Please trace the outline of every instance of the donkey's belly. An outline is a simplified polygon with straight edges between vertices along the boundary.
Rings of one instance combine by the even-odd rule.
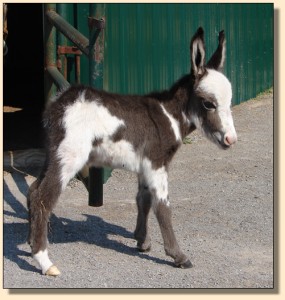
[[[115,142],[109,139],[105,139],[102,143],[93,147],[89,157],[88,163],[90,166],[103,167],[107,167],[125,169],[138,173],[140,170],[140,166],[141,158],[136,152],[131,144],[125,140],[122,140]]]

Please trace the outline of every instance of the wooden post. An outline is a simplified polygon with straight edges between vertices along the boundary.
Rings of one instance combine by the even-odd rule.
[[[46,4],[44,5],[45,13],[44,17],[45,27],[44,38],[45,46],[44,44],[45,50],[45,71],[44,78],[45,82],[44,87],[45,101],[45,105],[49,105],[48,104],[51,98],[55,96],[56,92],[56,87],[52,79],[48,73],[47,68],[50,67],[56,67],[56,31],[53,25],[47,20],[46,13],[49,11],[55,11],[56,7],[55,4]]]
[[[104,42],[105,8],[105,4],[89,4],[89,21],[88,19],[89,26],[89,84],[94,87],[98,89],[103,89],[103,71],[104,49]],[[89,205],[92,206],[98,207],[103,205],[103,191],[104,169],[100,168],[91,167],[89,170]]]

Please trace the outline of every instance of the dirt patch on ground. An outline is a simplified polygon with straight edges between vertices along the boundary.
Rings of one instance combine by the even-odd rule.
[[[150,219],[150,229],[152,240],[152,250],[148,253],[138,253],[133,235],[136,218],[136,210],[135,197],[137,188],[136,175],[116,169],[104,188],[104,205],[100,209],[87,206],[87,191],[81,182],[73,180],[62,195],[51,219],[49,255],[62,272],[61,276],[54,278],[42,276],[29,255],[30,250],[26,242],[28,227],[27,223],[26,194],[29,186],[39,171],[22,172],[4,172],[4,288],[273,288],[273,94],[269,93],[234,107],[233,112],[239,141],[231,150],[225,151],[220,150],[197,132],[191,135],[191,143],[183,145],[172,163],[169,176],[170,201],[173,209],[173,218],[174,228],[181,247],[189,257],[193,264],[193,268],[185,270],[175,268],[171,259],[165,255],[162,240],[157,223],[152,213]]]

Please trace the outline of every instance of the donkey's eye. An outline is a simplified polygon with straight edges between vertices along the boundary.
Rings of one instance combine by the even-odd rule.
[[[212,111],[216,109],[216,105],[212,102],[208,101],[202,101],[203,107],[207,110]]]

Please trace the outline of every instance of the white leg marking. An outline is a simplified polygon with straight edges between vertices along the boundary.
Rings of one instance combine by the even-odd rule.
[[[170,204],[168,198],[168,175],[164,166],[156,170],[152,169],[151,163],[148,159],[144,159],[143,162],[143,172],[145,180],[150,190],[154,190],[156,194],[157,201],[165,203],[168,207]]]
[[[43,274],[46,274],[47,271],[53,264],[50,260],[48,256],[48,252],[46,248],[44,251],[40,251],[33,256],[33,257],[37,262],[39,264]]]

